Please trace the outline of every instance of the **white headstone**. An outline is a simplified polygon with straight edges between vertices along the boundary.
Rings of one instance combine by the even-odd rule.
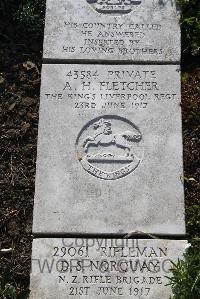
[[[33,233],[86,233],[117,234],[137,230],[147,233],[181,235],[185,234],[184,215],[184,203],[183,184],[180,178],[183,174],[182,163],[182,137],[180,95],[180,71],[177,65],[165,66],[145,65],[44,65],[42,76],[39,135]]]
[[[33,245],[32,273],[31,278],[31,288],[32,290],[31,299],[53,299],[57,298],[62,299],[70,298],[74,299],[78,298],[99,299],[119,298],[126,299],[130,298],[169,299],[171,292],[170,287],[165,285],[169,284],[169,280],[166,276],[171,276],[172,263],[177,262],[178,258],[183,258],[183,254],[188,246],[187,241],[151,240],[106,239],[58,239],[42,239],[34,240]]]
[[[180,62],[180,36],[179,13],[177,9],[175,0],[134,0],[56,0],[47,0],[46,25],[44,40],[44,59],[89,60],[103,61],[106,60],[114,61],[157,62]]]

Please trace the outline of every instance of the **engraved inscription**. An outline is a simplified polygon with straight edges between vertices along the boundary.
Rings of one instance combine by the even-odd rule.
[[[180,35],[179,12],[175,4],[175,0],[167,0],[164,6],[161,0],[78,0],[58,0],[60,1],[47,0],[47,6],[46,23],[44,41],[44,58],[48,59],[52,58],[57,59],[87,60],[100,61],[132,61],[136,63],[142,62],[180,62]]]
[[[171,266],[182,256],[186,246],[186,241],[178,246],[178,240],[175,247],[173,241],[122,239],[64,239],[58,239],[48,240],[48,247],[41,247],[33,261],[33,269],[35,276],[37,273],[37,287],[41,285],[41,281],[45,278],[53,282],[52,286],[56,283],[58,288],[54,291],[55,287],[51,289],[53,294],[52,298],[78,298],[88,299],[105,298],[115,298],[120,299],[135,298],[150,299],[155,298],[164,299],[170,297],[170,287],[168,286]],[[36,298],[42,298],[40,295]]]
[[[161,103],[165,104],[168,102],[173,102],[178,100],[178,94],[172,89],[170,90],[164,87],[158,79],[160,75],[160,72],[152,67],[138,66],[122,68],[118,66],[116,67],[109,67],[102,66],[101,68],[95,67],[92,69],[82,65],[79,69],[75,66],[67,70],[63,75],[63,80],[60,85],[54,93],[49,92],[46,89],[45,97],[48,102],[54,102],[62,104],[62,102],[67,102],[72,110],[103,110],[105,114],[111,114],[115,111],[131,110],[137,113],[147,110],[156,110]]]
[[[97,12],[105,14],[126,14],[131,12],[134,6],[136,6],[140,5],[142,1],[140,0],[87,0],[88,3],[92,5],[92,6]]]
[[[161,24],[155,23],[135,23],[135,22],[128,24],[121,22],[116,23],[115,21],[111,22],[76,22],[72,22],[68,20],[64,20],[64,25],[67,30],[67,32],[71,32],[72,35],[79,35],[79,45],[71,43],[70,47],[67,46],[68,42],[63,45],[63,52],[67,53],[86,54],[99,54],[122,55],[128,55],[126,54],[148,56],[146,55],[155,56],[161,56],[165,50],[161,47],[155,46],[148,46],[145,41],[152,35],[164,33],[163,29]]]
[[[137,127],[127,119],[113,115],[106,115],[106,116],[97,118],[88,123],[81,131],[76,141],[77,157],[84,169],[95,177],[107,180],[115,180],[126,176],[135,170],[140,164],[143,154],[142,135]]]

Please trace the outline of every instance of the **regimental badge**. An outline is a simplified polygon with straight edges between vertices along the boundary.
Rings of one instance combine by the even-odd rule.
[[[93,176],[106,180],[115,180],[126,176],[135,170],[139,165],[143,156],[143,140],[142,135],[138,127],[132,123],[132,122],[125,118],[113,115],[108,115],[94,119],[83,127],[78,136],[76,142],[76,152],[77,158],[85,170]]]
[[[141,4],[142,0],[86,0],[88,3],[92,5],[92,6],[97,12],[105,14],[126,14],[131,12],[133,8],[133,7],[137,6]]]

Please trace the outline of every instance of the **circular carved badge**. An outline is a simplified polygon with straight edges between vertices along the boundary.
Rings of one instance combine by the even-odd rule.
[[[77,158],[80,162],[82,166],[87,172],[96,177],[106,180],[115,180],[126,176],[135,170],[139,165],[143,156],[143,144],[142,135],[138,127],[137,127],[130,121],[122,117],[111,115],[106,115],[106,116],[95,118],[84,126],[80,132],[77,138],[76,144]]]
[[[130,13],[133,9],[141,4],[142,0],[86,0],[97,12],[105,14],[125,14]]]

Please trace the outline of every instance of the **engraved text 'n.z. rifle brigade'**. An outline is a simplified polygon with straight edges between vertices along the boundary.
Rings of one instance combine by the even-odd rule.
[[[89,122],[80,132],[77,139],[76,144],[77,157],[84,169],[95,177],[107,180],[115,180],[126,176],[136,169],[139,165],[143,156],[143,142],[141,133],[137,127],[130,121],[122,117],[111,115],[97,118]]]
[[[107,14],[126,14],[131,12],[133,8],[141,4],[142,1],[140,0],[86,0],[88,3],[92,5],[92,6],[97,12]]]

